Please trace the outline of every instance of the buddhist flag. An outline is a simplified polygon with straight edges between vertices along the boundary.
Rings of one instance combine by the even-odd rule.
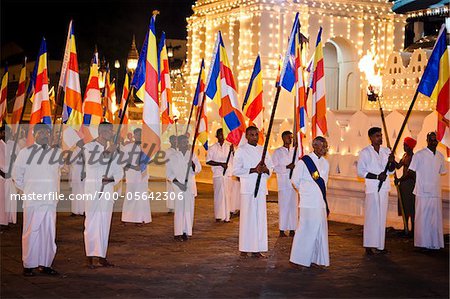
[[[141,171],[146,170],[146,165],[154,154],[160,149],[160,118],[158,92],[158,61],[156,37],[155,20],[157,12],[154,12],[150,22],[149,29],[141,51],[137,67],[131,85],[137,90],[136,95],[144,102],[143,113],[142,140],[142,149],[144,152],[143,162],[141,164]]]
[[[43,38],[41,44],[39,52],[31,78],[30,83],[29,90],[32,91],[32,105],[27,142],[27,146],[34,143],[33,130],[34,125],[41,122],[46,124],[51,125],[51,111],[49,99],[47,64],[47,51],[45,38]]]
[[[166,39],[165,32],[163,32],[161,38],[158,49],[159,77],[160,103],[161,118],[162,126],[162,132],[164,132],[173,121],[170,114],[171,110],[172,101],[172,97],[170,75],[169,63],[166,45]]]
[[[1,124],[5,119],[6,121],[7,111],[7,93],[8,75],[8,71],[6,66],[5,68],[5,72],[2,78],[1,84],[0,97],[0,120]]]
[[[88,128],[91,125],[98,125],[102,120],[103,115],[103,111],[101,101],[101,96],[99,87],[98,66],[98,54],[97,51],[94,55],[90,69],[90,73],[84,97],[83,106],[83,125],[84,141],[89,142],[93,138]]]
[[[219,114],[222,120],[223,137],[237,147],[244,133],[246,128],[243,116],[238,103],[237,91],[234,78],[231,70],[221,33],[219,30],[217,38],[206,86],[206,96],[213,101],[220,107]]]
[[[322,27],[320,27],[316,43],[316,47],[314,55],[312,83],[312,139],[319,135],[324,136],[327,134],[326,109],[325,84],[324,68],[323,53],[323,49],[321,37],[322,33]]]
[[[303,140],[306,135],[306,99],[305,86],[303,78],[302,51],[302,35],[300,31],[299,15],[297,12],[291,32],[280,78],[280,86],[288,91],[294,93],[295,103],[294,121],[297,134],[299,157],[303,156]]]
[[[105,118],[107,122],[113,123],[114,121],[114,114],[117,109],[116,103],[117,97],[116,99],[115,83],[115,79],[111,83],[110,78],[110,72],[109,68],[108,68],[105,80],[105,94],[106,92],[105,101]]]
[[[199,128],[197,134],[197,138],[201,143],[205,150],[208,150],[208,121],[205,112],[205,104],[202,110],[199,116],[200,109],[197,110],[197,116],[195,120],[200,121]],[[204,97],[205,87],[205,69],[204,60],[202,59],[201,65],[194,97],[193,104],[195,106],[201,106]]]
[[[437,133],[438,140],[448,148],[450,148],[450,135],[449,122],[450,118],[449,101],[450,98],[449,53],[446,40],[447,32],[445,24],[443,24],[435,44],[431,55],[418,87],[418,91],[436,101],[436,110],[438,114]]]
[[[62,117],[63,123],[73,126],[79,126],[83,123],[82,100],[78,64],[75,39],[71,20],[69,25],[69,29],[65,52],[64,59],[62,66],[60,81],[59,86],[64,92],[64,101]]]
[[[11,123],[14,125],[19,124],[25,100],[26,78],[26,60],[21,70],[19,78],[19,83],[18,88],[16,94],[16,98],[14,104]]]
[[[263,145],[264,141],[263,112],[264,111],[263,104],[263,85],[261,67],[261,63],[260,56],[258,55],[255,62],[253,70],[251,75],[250,80],[244,100],[243,105],[243,112],[249,119],[249,125],[255,125],[259,130],[259,138],[258,143]]]

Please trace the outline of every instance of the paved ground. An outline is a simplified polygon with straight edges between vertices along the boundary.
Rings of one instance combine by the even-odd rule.
[[[70,217],[68,213],[58,214],[57,240],[58,250],[54,266],[62,275],[58,277],[39,276],[26,278],[21,275],[20,225],[13,227],[1,235],[1,298],[46,298],[177,297],[213,298],[218,297],[415,297],[449,298],[449,261],[448,238],[445,250],[432,253],[422,253],[414,249],[412,239],[401,238],[395,230],[387,230],[387,248],[392,252],[388,255],[368,257],[362,253],[362,226],[330,222],[329,234],[331,266],[327,270],[317,269],[298,270],[291,267],[288,262],[292,238],[277,238],[277,205],[273,202],[268,203],[269,249],[267,260],[251,259],[240,259],[237,249],[238,239],[238,218],[229,224],[214,223],[210,185],[199,184],[199,196],[196,202],[196,216],[194,228],[194,235],[190,241],[182,243],[173,242],[173,216],[163,213],[154,213],[152,223],[141,227],[120,225],[120,213],[114,213],[108,255],[110,260],[116,264],[116,268],[86,269],[82,237],[83,217]]]

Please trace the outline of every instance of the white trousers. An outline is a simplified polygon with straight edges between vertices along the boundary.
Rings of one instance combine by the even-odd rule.
[[[186,192],[182,192],[182,198],[179,200],[178,195],[174,201],[174,235],[179,236],[185,234],[192,237],[192,232],[194,216],[194,197],[189,188]],[[176,193],[181,192],[177,187],[175,187]]]
[[[442,209],[442,201],[440,197],[428,197],[416,196],[415,207],[415,217],[414,240],[414,246],[418,247],[422,247],[430,249],[435,249],[444,248]]]
[[[366,194],[365,201],[365,215],[363,235],[363,246],[367,248],[375,248],[381,250],[383,250],[385,246],[385,236],[386,220],[388,205],[388,191],[381,191],[378,192]]]
[[[267,215],[266,208],[266,195],[259,195],[255,199],[252,194],[241,194],[241,204],[239,230],[239,251],[244,252],[252,252],[252,253],[268,251]]]
[[[24,208],[23,221],[22,246],[22,259],[24,268],[35,268],[39,266],[51,267],[56,253],[57,247],[55,242],[56,236],[56,205],[36,205],[34,206],[29,206]]]
[[[288,188],[290,189],[282,190],[278,191],[278,197],[279,219],[279,230],[283,231],[288,230],[294,230],[297,228],[298,216],[298,193],[292,188]]]
[[[322,208],[300,208],[300,219],[298,227],[297,227],[293,242],[290,257],[290,261],[293,263],[309,267],[313,263],[318,265],[329,266],[330,264],[329,258],[328,237],[328,230],[326,209]]]

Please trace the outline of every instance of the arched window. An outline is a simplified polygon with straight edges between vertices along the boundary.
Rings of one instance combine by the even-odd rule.
[[[418,84],[420,80],[418,79],[420,78],[416,78],[416,84]]]
[[[412,72],[415,72],[415,66],[412,67]]]
[[[397,69],[395,67],[394,69],[394,74],[398,73],[397,72]]]
[[[404,85],[407,85],[407,79],[405,77],[404,81]]]
[[[395,85],[396,82],[395,79],[392,79],[392,85]]]
[[[397,57],[394,57],[394,64],[397,64]]]
[[[421,62],[421,58],[422,58],[420,53],[418,56],[418,61]]]
[[[418,72],[421,72],[421,66],[419,64],[418,68]]]

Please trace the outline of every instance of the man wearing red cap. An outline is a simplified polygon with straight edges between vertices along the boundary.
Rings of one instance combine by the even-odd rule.
[[[409,136],[404,139],[404,154],[400,161],[396,164],[396,168],[399,169],[403,167],[403,173],[401,177],[395,180],[395,184],[399,185],[400,195],[399,200],[402,200],[403,208],[406,220],[404,224],[405,225],[404,230],[406,231],[414,231],[415,203],[415,196],[413,192],[415,184],[415,178],[412,172],[408,172],[413,155],[414,155],[413,150],[417,143],[417,141]],[[411,222],[411,230],[408,229],[409,218]],[[400,203],[399,204],[398,215],[401,216]]]

